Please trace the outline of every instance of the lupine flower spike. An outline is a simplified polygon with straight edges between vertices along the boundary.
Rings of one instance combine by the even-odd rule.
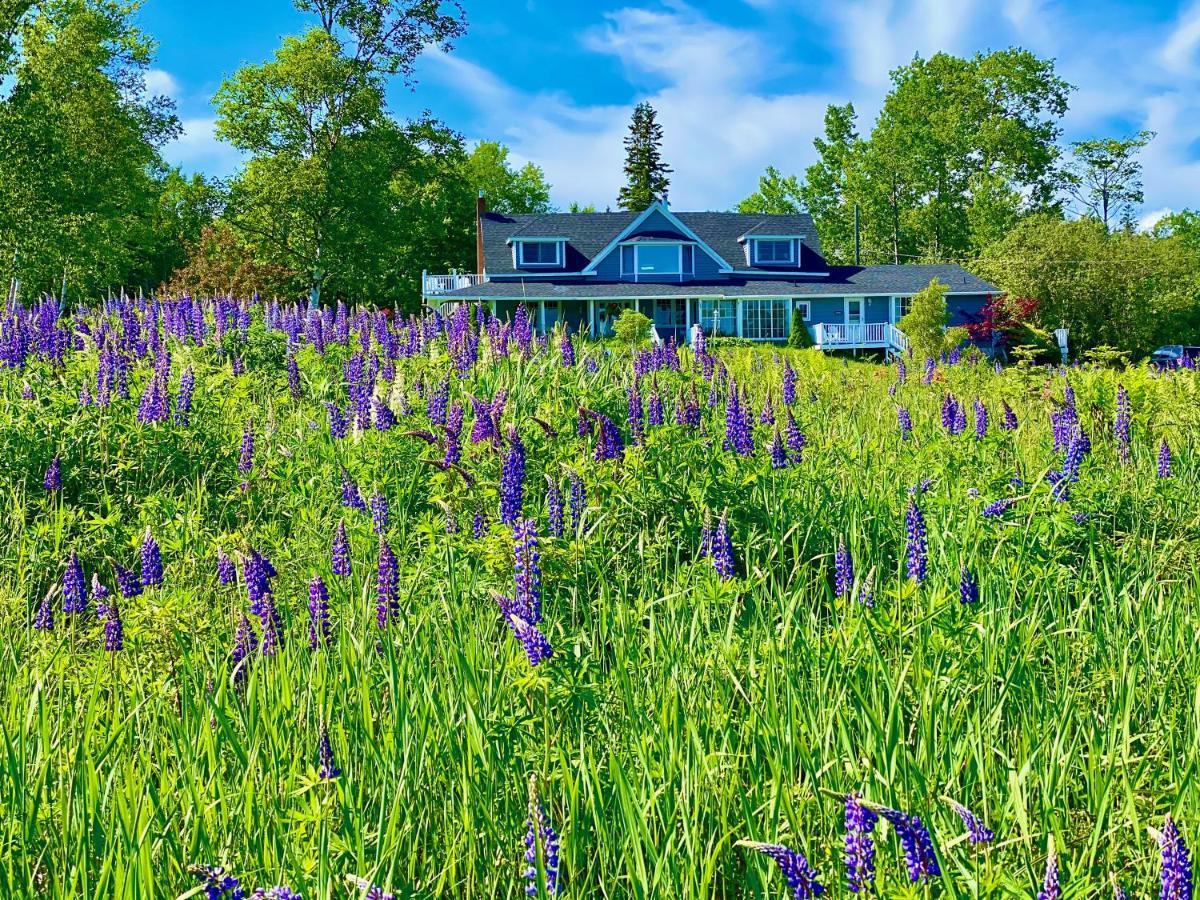
[[[872,891],[875,883],[875,856],[876,852],[873,833],[879,817],[876,813],[861,803],[861,795],[853,793],[845,795],[845,839],[844,850],[847,884],[848,889],[854,894],[866,894]]]
[[[540,895],[539,872],[544,873],[545,892],[550,897],[556,897],[559,892],[559,839],[538,796],[536,775],[530,775],[528,790],[528,812],[526,826],[523,878],[526,882],[525,892],[527,896],[534,897]]]
[[[945,800],[960,818],[968,833],[969,843],[973,845],[991,843],[994,839],[994,834],[979,817],[962,804],[946,796]]]
[[[1060,900],[1062,894],[1057,857],[1052,838],[1048,845],[1048,856],[1042,889],[1037,893],[1037,900]]]
[[[1193,900],[1193,870],[1189,851],[1173,818],[1169,814],[1165,820],[1162,832],[1156,834],[1161,853],[1160,892],[1160,900]]]
[[[343,773],[335,764],[331,742],[326,727],[322,726],[318,745],[319,767],[319,778],[323,780],[334,780]]]
[[[163,568],[159,546],[149,528],[146,529],[141,549],[141,581],[143,586],[156,586],[163,584]]]
[[[774,860],[785,878],[794,900],[806,900],[824,895],[825,888],[818,880],[818,873],[808,862],[804,855],[783,845],[748,841],[738,841],[737,845],[760,852]]]
[[[941,875],[940,867],[933,849],[931,835],[918,816],[905,813],[899,810],[883,807],[877,807],[878,814],[885,819],[893,826],[900,841],[904,853],[910,881],[914,883],[928,883],[930,879]]]

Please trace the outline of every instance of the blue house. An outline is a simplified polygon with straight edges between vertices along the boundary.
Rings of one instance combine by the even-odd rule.
[[[896,325],[908,310],[911,297],[936,278],[946,285],[952,326],[972,323],[996,288],[955,265],[831,266],[824,260],[811,216],[672,211],[662,200],[642,212],[568,213],[508,216],[487,212],[481,196],[477,208],[477,274],[424,275],[423,294],[427,306],[480,301],[503,319],[524,302],[538,330],[544,333],[561,321],[572,330],[585,329],[593,335],[608,335],[622,310],[634,307],[651,318],[660,337],[686,341],[695,322],[707,333],[765,341],[786,341],[797,309],[817,346],[823,349],[877,349],[899,353],[908,343]]]

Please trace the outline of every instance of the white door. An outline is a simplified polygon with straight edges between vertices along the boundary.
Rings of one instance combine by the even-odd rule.
[[[862,298],[847,298],[845,301],[845,320],[847,324],[854,325],[860,325],[863,321],[863,306],[864,302]]]

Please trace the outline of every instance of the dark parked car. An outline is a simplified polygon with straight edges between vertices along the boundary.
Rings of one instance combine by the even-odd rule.
[[[1155,350],[1150,357],[1152,364],[1162,368],[1174,368],[1182,366],[1194,367],[1200,359],[1200,346],[1166,345]]]

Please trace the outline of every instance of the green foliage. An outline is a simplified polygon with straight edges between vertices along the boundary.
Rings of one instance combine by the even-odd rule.
[[[613,334],[620,343],[632,346],[638,346],[649,340],[652,321],[645,315],[631,308],[625,308],[613,323]]]
[[[473,192],[483,191],[489,210],[507,215],[551,212],[550,187],[541,168],[530,162],[517,171],[508,163],[509,149],[498,142],[481,141],[467,157],[465,165],[465,175]]]
[[[1197,336],[1197,308],[1200,303],[1200,257],[1188,252],[1180,236],[1160,238],[1144,234],[1108,233],[1098,220],[1067,221],[1048,217],[1023,220],[1003,240],[985,250],[973,269],[1011,295],[1038,299],[1037,325],[1048,331],[1067,326],[1072,348],[1080,352],[1105,343],[1140,357],[1163,343],[1189,343]]]
[[[818,154],[795,194],[796,204],[812,214],[829,260],[845,264],[853,261],[853,214],[856,203],[861,211],[863,262],[901,262],[969,256],[999,237],[1014,223],[1031,212],[1054,209],[1061,115],[1066,111],[1069,86],[1056,75],[1053,63],[1022,50],[1006,49],[964,59],[940,52],[927,60],[918,57],[892,73],[892,88],[868,137],[859,136],[853,105],[830,106],[826,112],[824,134],[813,142]],[[791,180],[769,174],[769,183],[791,199]],[[761,198],[746,201],[761,205]]]
[[[742,213],[777,214],[796,214],[804,211],[800,198],[800,185],[796,176],[783,176],[776,167],[770,166],[759,180],[758,190],[740,202],[737,207],[737,211]]]
[[[813,338],[809,332],[800,309],[794,309],[792,313],[791,324],[788,340],[788,346],[797,349],[805,349],[813,346]]]
[[[662,128],[656,119],[656,112],[649,103],[642,102],[635,107],[625,142],[626,160],[624,170],[627,183],[619,190],[618,207],[639,213],[664,196],[669,186],[669,176],[672,171],[663,161],[661,155]]]
[[[1082,357],[1088,362],[1103,368],[1120,369],[1126,368],[1130,361],[1130,352],[1118,350],[1117,348],[1105,345],[1101,345],[1085,352]]]
[[[1135,205],[1143,202],[1141,166],[1137,156],[1155,136],[1153,132],[1143,131],[1134,137],[1125,139],[1108,138],[1079,141],[1072,144],[1072,161],[1065,173],[1066,183],[1073,197],[1084,210],[1103,224],[1107,231],[1116,219],[1128,232],[1136,229]]]
[[[912,299],[909,313],[902,318],[898,326],[908,338],[914,357],[918,359],[935,358],[946,349],[949,314],[945,296],[949,288],[935,278],[930,284],[915,295]]]
[[[303,397],[291,399],[281,367],[282,338],[254,313],[241,378],[210,348],[171,343],[173,395],[184,366],[196,368],[192,426],[137,425],[135,413],[153,361],[132,358],[129,400],[80,407],[77,388],[97,375],[94,348],[0,376],[0,604],[3,760],[0,764],[0,894],[6,897],[177,897],[200,887],[187,866],[221,863],[246,886],[288,883],[307,897],[346,897],[344,875],[364,876],[405,897],[519,897],[529,774],[562,841],[562,897],[708,898],[781,895],[779,872],[734,847],[734,838],[793,841],[832,885],[840,868],[846,791],[923,817],[946,875],[914,891],[897,840],[878,830],[878,896],[1027,897],[1043,866],[1043,835],[1054,834],[1070,896],[1107,896],[1112,873],[1127,885],[1156,884],[1160,850],[1144,831],[1170,808],[1190,838],[1200,817],[1200,784],[1185,775],[1200,729],[1189,704],[1199,680],[1200,564],[1200,375],[1077,368],[1066,374],[1094,444],[1065,503],[1040,474],[1061,467],[1049,421],[1068,381],[1042,368],[938,367],[932,387],[887,369],[778,348],[722,350],[719,359],[743,393],[758,453],[742,459],[720,449],[726,411],[703,403],[708,384],[685,348],[681,370],[651,376],[664,400],[700,395],[702,430],[655,426],[620,464],[593,459],[594,440],[574,431],[580,404],[624,424],[629,356],[578,344],[599,369],[563,368],[557,351],[491,358],[457,378],[442,339],[398,367],[379,397],[412,406],[411,426],[430,427],[418,388],[449,377],[452,404],[507,393],[503,425],[517,425],[528,450],[524,513],[538,522],[544,617],[555,657],[532,671],[490,597],[513,591],[512,531],[496,524],[477,539],[468,524],[477,508],[494,519],[502,453],[464,441],[462,464],[472,481],[436,468],[444,453],[398,428],[331,440],[322,402],[346,403],[343,363],[359,342],[297,351]],[[148,526],[162,544],[167,583],[121,605],[126,648],[107,655],[96,615],[62,616],[60,579],[70,553],[111,588],[113,563],[137,569],[139,540]],[[217,583],[218,549],[236,558],[253,547],[271,559],[284,641],[276,655],[253,654],[238,688],[228,653],[247,603],[245,586]],[[386,536],[399,561],[400,620],[384,631],[374,622],[378,540],[369,517],[340,505],[341,470],[392,504]],[[769,397],[781,419],[782,359],[796,370],[800,400],[790,411],[808,438],[802,457],[776,471],[766,453],[774,428],[756,420]],[[985,403],[996,423],[1004,400],[1021,420],[1018,430],[952,437],[939,424],[945,394]],[[565,488],[568,471],[583,477],[589,494],[579,527],[556,539],[547,534],[546,476]],[[915,496],[928,526],[929,578],[919,587],[903,576],[908,488],[928,477],[929,489]],[[701,551],[704,522],[727,514],[739,575],[723,584]],[[317,575],[329,584],[334,645],[308,649],[308,582]],[[1131,393],[1134,436],[1128,465],[1121,465],[1110,433],[1118,382]],[[977,853],[942,794],[970,805],[1003,839]],[[354,567],[344,579],[329,572],[330,536],[344,519]],[[844,544],[857,572],[850,597],[834,596],[831,559]],[[317,740],[327,729],[342,776],[333,783],[317,778]],[[255,424],[255,464],[242,491],[237,456],[247,420]],[[1155,478],[1157,445],[1165,437],[1176,452],[1172,479]],[[59,614],[52,634],[30,627],[47,593]],[[62,460],[63,492],[47,496],[41,478],[54,455]],[[980,579],[980,605],[959,602],[963,567]],[[899,439],[894,406],[911,411],[913,438]],[[1015,502],[1000,518],[984,518],[982,509],[1001,497]],[[856,599],[869,581],[875,605]]]
[[[146,95],[145,72],[152,58],[150,41],[134,26],[131,6],[117,0],[48,0],[36,4],[4,2],[12,20],[0,19],[0,72],[4,71],[5,46],[12,80],[11,88],[0,100],[0,274],[21,279],[26,296],[59,291],[65,274],[69,294],[88,297],[110,286],[157,283],[182,252],[183,241],[196,230],[187,194],[201,189],[163,166],[158,149],[180,132],[170,100]]]

